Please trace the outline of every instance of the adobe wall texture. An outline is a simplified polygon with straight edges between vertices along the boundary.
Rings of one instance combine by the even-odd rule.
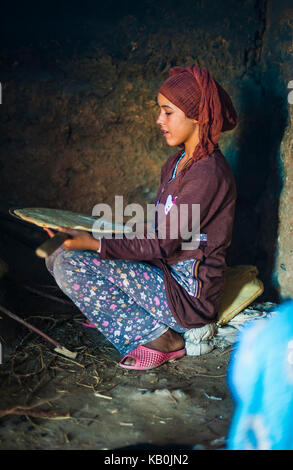
[[[157,90],[171,66],[195,63],[208,69],[230,94],[239,113],[239,126],[221,137],[220,145],[235,174],[238,190],[238,199],[233,241],[228,257],[228,264],[255,264],[265,285],[265,298],[276,300],[293,294],[292,217],[292,107],[288,102],[288,81],[293,80],[292,51],[293,9],[288,1],[188,1],[178,2],[173,0],[130,2],[120,2],[119,9],[111,0],[98,6],[86,1],[79,7],[72,1],[69,7],[52,5],[43,15],[37,2],[14,9],[14,2],[1,20],[5,41],[1,43],[1,66],[2,100],[0,119],[0,167],[1,207],[16,206],[45,206],[91,213],[93,206],[101,201],[114,206],[114,195],[123,195],[125,204],[135,201],[144,205],[153,202],[159,181],[160,167],[173,150],[166,145],[155,123],[158,111],[156,103]]]

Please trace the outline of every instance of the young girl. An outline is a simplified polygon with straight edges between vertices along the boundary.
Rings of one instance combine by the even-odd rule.
[[[224,283],[226,248],[230,246],[236,195],[235,183],[231,169],[217,145],[221,132],[233,129],[237,121],[237,115],[229,96],[205,69],[193,65],[186,68],[175,67],[170,70],[169,77],[161,86],[158,93],[159,116],[157,122],[168,145],[181,147],[179,152],[167,159],[161,170],[161,182],[156,199],[156,204],[164,204],[165,210],[157,218],[152,239],[145,233],[144,238],[105,239],[97,240],[90,233],[59,227],[60,231],[68,232],[72,237],[63,243],[63,247],[46,259],[46,264],[62,291],[70,298],[97,329],[105,335],[124,357],[119,364],[123,368],[142,370],[154,368],[168,361],[182,357],[186,353],[183,334],[190,329],[198,328],[215,321]],[[192,231],[192,204],[200,204],[200,232],[197,245],[186,247],[181,234]],[[175,238],[170,233],[175,204],[179,221],[183,206],[188,207],[188,217]],[[160,223],[166,224],[166,234],[162,239],[160,232]],[[49,236],[55,235],[51,230],[47,229]]]

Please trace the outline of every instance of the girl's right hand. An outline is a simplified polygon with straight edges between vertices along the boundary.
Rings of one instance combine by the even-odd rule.
[[[61,245],[67,250],[93,250],[95,251],[100,249],[100,240],[96,239],[88,232],[80,230],[76,230],[63,227],[58,227],[58,232],[64,232],[68,234],[68,238]],[[54,231],[46,227],[42,227],[48,234],[50,238],[54,237],[55,235]]]

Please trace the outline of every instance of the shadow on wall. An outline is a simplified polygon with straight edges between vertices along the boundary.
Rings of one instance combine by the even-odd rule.
[[[228,265],[241,264],[254,264],[259,270],[259,275],[264,283],[264,294],[260,300],[279,301],[278,287],[273,282],[277,247],[278,227],[279,201],[282,188],[282,173],[280,151],[280,147],[287,123],[288,116],[287,99],[288,90],[279,70],[267,67],[267,72],[263,72],[260,81],[252,76],[245,76],[239,87],[240,93],[240,100],[238,138],[238,155],[235,173],[238,194],[232,244],[228,254],[227,261]]]

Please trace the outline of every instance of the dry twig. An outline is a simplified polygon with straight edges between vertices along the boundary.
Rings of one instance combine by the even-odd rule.
[[[39,418],[43,418],[55,420],[63,419],[67,419],[71,417],[70,416],[69,412],[60,412],[48,410],[36,410],[32,409],[32,410],[25,408],[16,408],[18,407],[6,410],[0,410],[0,418],[7,415],[11,414],[22,415],[26,415]]]
[[[23,288],[33,293],[49,299],[52,300],[56,301],[63,304],[72,306],[74,305],[73,302],[69,301],[70,300],[63,299],[53,295],[45,293],[33,287],[29,286],[25,284],[21,284]]]
[[[56,420],[59,419],[66,419],[70,418],[69,412],[61,412],[49,410],[36,410],[36,408],[44,403],[48,403],[49,401],[56,400],[60,397],[56,396],[48,400],[49,399],[42,400],[31,406],[26,406],[18,405],[9,409],[4,410],[0,410],[0,418],[11,414],[24,415],[41,418],[52,419]]]
[[[61,344],[54,340],[34,326],[22,319],[4,307],[0,305],[0,311],[1,311],[13,319],[22,324],[28,328],[41,336],[49,342],[55,346],[55,351],[67,357],[74,358],[76,357],[77,353],[72,352],[68,350],[63,346]]]

